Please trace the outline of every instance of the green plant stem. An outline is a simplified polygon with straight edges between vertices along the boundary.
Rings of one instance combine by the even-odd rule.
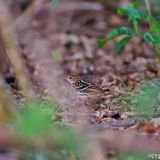
[[[133,21],[133,25],[134,31],[137,36],[138,33],[138,22],[137,21]]]
[[[151,29],[152,22],[152,19],[151,8],[148,0],[145,0],[145,3],[147,10],[149,18],[149,23]]]

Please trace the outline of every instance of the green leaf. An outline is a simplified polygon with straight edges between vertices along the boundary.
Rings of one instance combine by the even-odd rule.
[[[131,5],[133,8],[138,9],[140,5],[138,2],[133,2]]]
[[[130,5],[128,7],[128,19],[129,21],[140,20],[146,20],[147,18],[147,17],[144,12],[142,12]]]
[[[160,51],[160,36],[156,36],[155,39],[156,39],[155,43],[154,43],[158,51],[159,49]]]
[[[125,37],[118,42],[114,47],[114,51],[117,53],[119,53],[122,49],[125,44],[132,38],[131,36],[127,36]]]
[[[97,40],[97,45],[99,48],[103,48],[107,40],[105,39],[104,39],[100,38],[102,39]]]
[[[127,35],[131,36],[133,33],[133,32],[129,27],[125,27],[123,26],[121,27],[112,29],[106,36],[105,38],[102,38],[97,41],[97,45],[99,48],[103,48],[105,44],[107,41],[115,38],[121,35]]]
[[[117,12],[120,16],[123,16],[128,14],[128,12],[127,8],[122,7],[118,7]]]
[[[151,28],[150,29],[152,33],[159,34],[160,36],[160,24],[153,16],[151,19]]]
[[[157,40],[155,38],[151,33],[147,32],[145,33],[144,33],[143,37],[146,42],[153,43]]]
[[[160,36],[159,36],[156,38],[155,45],[160,46]]]
[[[147,17],[144,12],[143,12],[139,10],[138,11],[139,5],[139,3],[135,3],[137,2],[131,4],[126,8],[122,7],[118,7],[117,12],[120,16],[128,16],[128,20],[130,21],[139,20],[146,20],[147,18]]]
[[[133,31],[128,27],[121,26],[123,27],[116,28],[111,30],[107,35],[105,39],[109,40],[117,37],[121,35],[127,34],[128,35],[132,35],[133,33]]]
[[[153,43],[159,50],[160,46],[160,35],[154,35],[148,32],[147,32],[145,33],[144,33],[143,37],[145,41],[149,43]]]
[[[51,56],[52,56],[53,60],[58,61],[60,61],[62,58],[61,54],[57,52],[53,52]]]
[[[124,7],[118,7],[117,12],[120,16],[128,15],[131,11],[131,8],[134,12],[137,11],[135,12],[139,11],[136,9],[139,7],[139,3],[135,2],[133,3],[126,8]]]

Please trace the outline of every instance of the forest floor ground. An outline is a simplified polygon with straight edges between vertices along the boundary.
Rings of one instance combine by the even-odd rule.
[[[77,123],[82,123],[77,120],[77,114],[81,121],[86,112],[88,115],[84,118],[87,122],[87,125],[93,125],[105,130],[110,129],[133,131],[133,130],[149,139],[160,140],[160,119],[156,117],[147,117],[144,121],[144,117],[136,115],[131,106],[122,101],[123,97],[121,94],[132,93],[139,87],[138,83],[145,80],[155,81],[158,82],[160,64],[159,60],[155,54],[152,46],[147,44],[141,38],[135,38],[127,44],[119,55],[116,55],[113,51],[113,47],[118,38],[107,43],[103,49],[99,49],[96,45],[96,41],[103,36],[114,27],[129,25],[125,18],[118,17],[114,8],[106,9],[100,4],[91,2],[81,1],[75,2],[71,1],[69,2],[62,3],[55,5],[47,4],[41,7],[41,9],[31,17],[25,17],[30,20],[27,26],[22,19],[17,19],[16,30],[16,37],[25,62],[27,75],[31,79],[34,90],[38,95],[39,93],[48,94],[56,100],[61,106],[65,114],[61,116],[65,121],[73,123],[76,119]],[[81,109],[82,104],[76,102],[76,110],[75,107],[74,98],[72,97],[74,93],[68,95],[69,85],[65,80],[69,74],[80,75],[87,75],[92,82],[93,83],[98,86],[104,86],[110,88],[113,92],[103,103],[86,111]],[[21,16],[20,14],[13,10],[14,17]],[[72,109],[72,103],[74,106]]]

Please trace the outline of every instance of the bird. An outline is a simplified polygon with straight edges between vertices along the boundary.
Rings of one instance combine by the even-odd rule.
[[[108,91],[108,89],[103,90],[103,89],[97,86],[96,86],[90,82],[85,81],[84,79],[79,76],[73,75],[69,76],[67,77],[69,78],[67,78],[72,87],[79,96],[81,98],[97,99],[103,99],[106,95]]]

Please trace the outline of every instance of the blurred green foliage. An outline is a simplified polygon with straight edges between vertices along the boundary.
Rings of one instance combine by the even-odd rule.
[[[66,157],[67,155],[71,153],[77,156],[80,156],[82,152],[82,143],[79,136],[76,135],[73,130],[72,130],[63,124],[57,114],[59,111],[57,104],[55,102],[48,98],[43,98],[45,99],[38,100],[28,103],[24,109],[19,117],[14,121],[14,125],[16,129],[17,136],[20,138],[27,140],[32,143],[33,143],[34,148],[30,151],[26,151],[24,154],[27,160],[28,159],[37,160],[41,159],[43,160],[58,159],[57,156],[62,160],[64,155],[63,153],[61,156],[61,151],[65,152]],[[54,153],[55,154],[50,154],[49,150],[41,150],[39,153],[38,151],[41,147],[35,145],[36,143],[39,144],[39,142],[46,144],[46,143],[53,147],[54,148],[52,153]]]
[[[149,15],[146,14],[146,13],[139,9],[139,4],[135,2],[133,3],[132,3],[126,7],[118,7],[117,12],[118,15],[122,16],[126,16],[128,20],[132,25],[131,29],[130,27],[123,26],[112,29],[105,37],[98,40],[97,43],[97,44],[99,48],[103,48],[108,40],[111,40],[120,36],[122,36],[121,40],[120,40],[115,44],[114,49],[115,53],[120,53],[126,43],[134,37],[137,36],[143,38],[147,43],[151,43],[155,45],[157,47],[155,48],[160,48],[160,24],[153,16]],[[144,31],[140,31],[139,27],[140,29],[139,23],[142,22],[148,24],[149,27],[148,30]]]
[[[57,118],[56,114],[59,110],[57,104],[49,99],[50,98],[43,98],[45,99],[37,100],[27,103],[20,116],[16,121],[15,124],[17,129],[19,129],[19,134],[26,137],[35,136],[43,134],[49,130],[49,126],[53,120],[57,120]]]
[[[120,101],[120,106],[122,106],[128,110],[134,111],[138,113],[139,114],[143,114],[148,115],[156,113],[158,114],[160,106],[160,80],[158,79],[153,79],[153,80],[142,82],[138,84],[138,91],[137,91],[133,93],[128,95],[126,94],[122,95],[119,97],[118,97]]]
[[[53,60],[58,61],[60,61],[62,58],[61,54],[57,52],[53,52],[51,55]]]
[[[34,137],[41,136],[49,131],[50,117],[44,112],[39,108],[38,108],[37,104],[31,104],[31,106],[30,106],[24,111],[23,112],[20,116],[15,123],[16,127],[18,131],[19,136],[27,138],[30,137]]]
[[[147,83],[141,85],[140,88],[139,92],[135,93],[132,98],[132,99],[134,98],[136,99],[135,103],[136,105],[135,110],[138,112],[143,113],[143,112],[147,113],[151,113],[155,107],[155,106],[159,101],[159,106],[160,104],[160,91],[157,85],[156,84],[147,82]]]
[[[160,5],[160,1],[158,0],[147,0],[150,6],[152,14],[159,22],[160,18],[160,8],[159,10]],[[140,4],[140,8],[145,12],[147,12],[145,4],[145,0],[133,0],[139,3]]]

